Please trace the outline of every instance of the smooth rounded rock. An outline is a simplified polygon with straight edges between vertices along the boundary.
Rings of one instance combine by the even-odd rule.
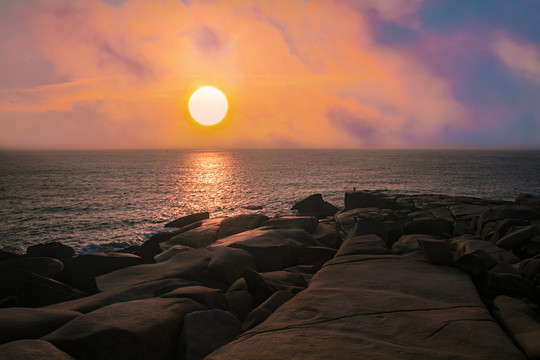
[[[197,302],[205,305],[211,309],[215,309],[228,310],[228,303],[224,293],[217,289],[210,288],[202,286],[188,286],[184,287],[180,287],[172,291],[167,293],[160,296],[162,298],[186,298],[191,299]]]
[[[82,314],[74,311],[37,308],[31,308],[15,307],[11,308],[0,309],[0,344],[7,343],[13,341],[25,339],[37,339],[48,334],[75,318]]]
[[[538,234],[540,230],[535,226],[530,225],[530,226],[523,227],[512,232],[508,234],[496,242],[496,245],[504,249],[508,250],[519,247],[522,245],[534,236]]]
[[[49,257],[61,260],[69,259],[75,255],[74,249],[70,247],[59,242],[50,242],[48,243],[39,244],[28,247],[26,252],[26,256],[31,257]]]
[[[179,218],[164,225],[164,227],[170,227],[181,228],[183,227],[199,221],[204,220],[209,218],[209,212],[200,212],[202,213],[197,213],[184,216]]]
[[[49,342],[35,339],[37,340],[20,340],[0,345],[0,360],[39,360],[43,359],[52,360],[75,360],[75,359],[57,348]]]
[[[267,216],[260,214],[239,214],[241,215],[232,216],[224,219],[221,223],[217,234],[217,238],[220,239],[236,234],[259,227],[264,222],[269,219]]]
[[[495,313],[509,333],[512,338],[523,350],[529,359],[540,359],[540,343],[538,340],[540,337],[540,317],[538,314],[538,307],[529,304],[521,300],[507,296],[499,296],[493,301],[497,311]]]
[[[177,356],[178,348],[178,339],[181,331],[184,317],[189,313],[207,308],[191,299],[181,298],[153,298],[113,304],[80,316],[74,319],[42,339],[50,342],[62,350],[80,360],[107,359],[123,360],[162,359],[173,359]]]
[[[218,348],[228,343],[236,337],[241,331],[241,321],[229,312],[217,309],[192,312],[186,315],[183,328],[180,337],[180,350],[181,358],[187,360],[201,360],[207,355]]]
[[[277,229],[269,227],[261,227],[256,229],[230,236],[219,240],[209,248],[224,246],[242,249],[250,253],[255,259],[257,270],[261,272],[281,270],[287,267],[299,264],[299,249],[304,246],[316,246],[321,245],[312,236],[303,230],[295,228],[285,229]]]
[[[298,227],[311,234],[315,232],[318,226],[318,221],[317,217],[313,216],[286,216],[282,217],[277,217],[271,218],[261,223],[261,226],[272,226],[276,228]]]
[[[144,260],[140,257],[134,254],[118,253],[109,253],[97,252],[99,253],[84,254],[77,256],[72,259],[71,276],[70,281],[72,285],[82,290],[94,293],[98,291],[95,283],[95,277],[126,267],[143,264]]]
[[[339,211],[339,208],[323,200],[322,194],[313,194],[302,200],[296,203],[290,210],[297,210],[299,216],[315,216],[319,218],[323,218],[328,216],[332,216]]]
[[[49,257],[23,257],[1,261],[0,264],[0,277],[3,277],[11,273],[18,271],[28,271],[49,278],[57,278],[64,270],[64,265],[60,260]]]
[[[182,245],[175,245],[153,257],[156,263],[163,262],[168,260],[174,256],[180,253],[190,250],[194,248],[188,246]]]
[[[255,259],[248,251],[230,247],[214,247],[209,249],[212,253],[211,259],[206,271],[207,276],[222,282],[225,284],[230,285],[243,276],[244,272],[248,269],[255,270],[257,267]]]
[[[187,231],[184,231],[159,244],[162,250],[166,250],[176,245],[188,246],[194,248],[203,248],[213,243],[217,240],[218,232],[220,225],[224,218],[213,218],[192,224],[193,226],[198,225],[198,226]]]

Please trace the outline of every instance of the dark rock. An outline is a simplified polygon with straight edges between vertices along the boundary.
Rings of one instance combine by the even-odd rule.
[[[345,211],[357,208],[364,208],[373,207],[385,209],[391,209],[396,210],[401,208],[395,201],[384,198],[383,197],[360,191],[355,192],[346,192],[344,200],[345,204]]]
[[[94,293],[98,292],[95,281],[95,277],[123,268],[131,266],[143,264],[144,260],[137,255],[124,253],[101,253],[82,254],[73,258],[72,262],[71,279],[70,284],[89,293]]]
[[[479,275],[483,273],[497,264],[497,261],[484,251],[479,249],[469,253],[466,253],[458,257],[456,261],[454,262],[454,266],[472,275]]]
[[[520,194],[513,202],[517,205],[524,205],[529,206],[536,209],[536,210],[540,211],[540,197],[536,197],[529,194]]]
[[[175,245],[158,254],[154,257],[155,262],[157,263],[166,261],[178,254],[184,252],[188,251],[193,249],[194,248],[188,246],[182,245]]]
[[[315,216],[319,218],[323,218],[328,216],[332,216],[340,210],[337,207],[323,200],[322,194],[314,194],[296,203],[290,210],[297,210],[299,216]]]
[[[519,269],[522,274],[528,279],[532,281],[533,281],[535,277],[539,274],[540,274],[540,259],[527,259],[522,261],[519,265]]]
[[[301,265],[290,268],[287,270],[258,273],[259,276],[263,278],[263,280],[273,285],[276,289],[289,290],[299,287],[303,288],[307,287],[306,273],[294,270],[301,266]],[[248,290],[248,287],[244,278],[241,278],[229,287],[228,291]]]
[[[286,216],[284,217],[279,217],[271,218],[263,222],[260,226],[271,226],[277,228],[281,228],[296,227],[300,228],[309,233],[312,234],[316,231],[318,225],[318,221],[317,217],[313,216]]]
[[[496,226],[494,234],[492,240],[496,242],[497,241],[507,235],[507,232],[513,228],[520,226],[521,227],[527,226],[531,225],[530,221],[526,220],[518,219],[504,219],[496,222]]]
[[[306,283],[308,283],[316,272],[319,271],[322,266],[312,265],[297,265],[295,266],[286,268],[283,272],[290,273],[299,274],[303,276],[305,279]]]
[[[163,232],[158,233],[153,235],[147,240],[143,244],[139,245],[131,246],[125,249],[120,250],[119,252],[126,253],[131,253],[141,257],[147,263],[153,263],[155,256],[162,252],[160,245],[161,243],[166,241],[177,235],[190,230],[201,225],[201,223],[196,223],[189,226],[181,229],[177,231]]]
[[[242,323],[242,331],[246,331],[251,329],[262,323],[264,321],[276,310],[282,305],[294,297],[294,294],[284,290],[280,290],[273,294],[261,304],[256,308],[246,315]]]
[[[40,359],[55,360],[74,360],[74,358],[63,352],[50,343],[45,341],[35,339],[37,340],[20,340],[0,345],[0,360],[36,360]]]
[[[524,244],[518,249],[513,249],[512,251],[518,256],[523,259],[531,258],[536,256],[540,254],[540,235],[537,235],[532,238]]]
[[[188,280],[203,281],[206,279],[204,275],[209,264],[213,253],[206,249],[194,249],[189,251],[180,253],[168,260],[157,264],[145,264],[125,268],[97,277],[96,282],[99,289],[103,291],[126,288],[131,286],[148,282],[172,278]]]
[[[190,299],[162,298],[146,299],[120,303],[107,306],[76,318],[42,339],[50,342],[79,360],[100,359],[175,359],[178,352],[178,340],[186,314],[200,310],[204,310],[205,306]]]
[[[429,234],[441,236],[451,236],[453,233],[453,225],[448,220],[440,218],[436,218],[434,219],[418,220],[407,223],[403,225],[403,233],[407,235],[408,234]]]
[[[203,248],[213,243],[217,240],[217,236],[220,225],[224,218],[212,218],[190,225],[188,231],[184,231],[159,244],[162,250],[167,250],[176,245],[189,246],[195,248]],[[193,226],[198,225],[197,228]],[[185,227],[181,230],[187,229]]]
[[[199,213],[196,213],[181,217],[164,225],[164,227],[168,227],[181,228],[185,226],[189,225],[202,220],[209,219],[209,212],[203,212]]]
[[[485,226],[490,223],[498,220],[507,219],[521,219],[523,220],[540,219],[540,211],[537,210],[528,206],[518,205],[505,205],[496,207],[487,210],[480,215],[478,222],[477,235],[480,235]]]
[[[451,246],[455,253],[456,259],[465,254],[471,253],[477,250],[483,250],[498,262],[504,261],[510,264],[519,263],[521,260],[513,254],[503,249],[488,241],[483,240],[479,240],[471,236],[465,235],[460,237],[451,239],[450,242]]]
[[[342,245],[335,256],[336,258],[345,256],[361,254],[390,254],[392,253],[387,247],[384,241],[378,236],[374,234],[363,235],[359,235],[349,234],[345,239]]]
[[[403,235],[392,245],[391,249],[392,253],[405,256],[411,258],[423,259],[424,256],[421,250],[419,241],[423,239],[432,240],[439,240],[439,238],[435,236],[426,234],[412,234],[410,235]]]
[[[139,265],[125,268],[100,276],[96,278],[98,288],[103,291],[127,288],[135,285],[158,280],[174,278],[186,281],[197,281],[208,286],[227,289],[228,285],[241,276],[246,268],[253,267],[253,258],[248,253],[235,249],[223,248],[225,249],[195,249],[180,253],[161,263]]]
[[[202,286],[187,286],[185,287],[180,287],[172,291],[162,295],[159,297],[166,298],[187,298],[193,300],[197,302],[205,305],[211,309],[216,309],[227,310],[229,309],[227,300],[223,292],[218,289],[215,289]]]
[[[439,208],[432,209],[430,210],[434,217],[437,218],[441,218],[447,220],[452,223],[455,221],[454,217],[452,213],[448,208],[449,207],[437,207]]]
[[[453,260],[453,253],[451,249],[448,241],[444,240],[429,239],[423,238],[418,239],[419,246],[423,254],[426,261],[432,264],[437,265],[448,265],[452,264]]]
[[[519,269],[518,267],[509,264],[505,262],[498,262],[497,264],[489,269],[489,272],[493,273],[514,274],[512,275],[522,276],[522,274]]]
[[[66,310],[62,310],[26,308],[6,308],[0,310],[0,344],[6,343],[23,339],[37,339],[50,333],[81,314],[82,313]]]
[[[334,222],[319,222],[316,230],[313,234],[314,238],[321,243],[329,247],[334,249],[338,249],[342,244],[342,240]]]
[[[454,225],[454,227],[453,236],[456,237],[467,234],[475,234],[475,233],[474,229],[472,229],[469,223],[467,223],[460,221],[455,221],[453,225]]]
[[[425,211],[418,211],[412,212],[407,215],[408,217],[415,221],[422,220],[426,220],[433,219],[435,218],[431,211],[427,210],[423,210]]]
[[[356,236],[374,234],[378,236],[387,244],[388,242],[388,232],[387,228],[384,223],[380,222],[362,219],[358,219],[353,230],[349,235],[353,235]]]
[[[257,266],[257,270],[263,272],[270,271],[281,270],[287,267],[299,264],[299,248],[306,246],[317,246],[322,245],[315,241],[313,236],[302,230],[297,228],[283,229],[277,229],[266,227],[262,227],[253,230],[247,231],[219,240],[208,248],[222,246],[226,246],[245,250],[251,254],[255,259]]]
[[[63,272],[55,277],[58,280],[65,282],[69,282],[69,277],[71,270],[72,258],[75,254],[74,250],[70,247],[59,242],[51,242],[49,243],[40,244],[28,247],[25,256],[28,257],[48,257],[60,260],[64,264],[64,268]]]
[[[31,257],[47,257],[54,258],[60,260],[64,262],[65,259],[69,259],[75,255],[74,249],[70,247],[59,242],[52,242],[48,243],[40,244],[28,247],[26,252],[26,256]]]
[[[529,359],[540,359],[540,343],[538,340],[540,337],[540,319],[538,307],[529,304],[522,300],[506,296],[498,296],[494,302],[496,309],[495,314],[496,316],[512,339],[517,343]]]
[[[302,275],[285,271],[281,271],[262,273],[258,273],[251,270],[247,270],[244,275],[244,280],[248,290],[254,297],[257,304],[260,304],[277,291],[282,290],[295,294],[307,287],[307,283],[305,279]],[[236,289],[242,289],[237,286]],[[234,289],[232,285],[230,289]]]
[[[24,270],[12,273],[8,281],[11,284],[16,284],[12,293],[17,299],[17,306],[28,307],[39,307],[64,301],[76,299],[87,296],[88,294],[61,282]]]
[[[479,216],[489,208],[485,205],[469,204],[457,204],[455,205],[449,206],[449,209],[456,220],[463,221],[470,221],[475,218],[478,219]]]
[[[512,294],[524,296],[531,298],[533,298],[535,294],[535,290],[533,284],[525,278],[521,276],[504,272],[493,272],[490,270],[485,273],[485,281],[484,286],[496,291],[500,294]]]
[[[257,269],[254,257],[248,252],[244,250],[230,247],[216,247],[209,249],[213,254],[206,271],[207,276],[220,281],[229,286],[237,280],[242,277],[247,268],[253,270]]]
[[[480,238],[487,241],[492,241],[496,235],[497,221],[493,221],[495,222],[490,222],[484,225],[479,234]]]
[[[238,319],[243,320],[246,315],[254,309],[257,305],[254,296],[247,290],[239,290],[235,291],[227,291],[225,294],[229,305],[229,309]]]
[[[244,274],[244,279],[247,285],[248,291],[253,295],[255,300],[257,304],[261,304],[273,294],[278,291],[278,289],[259,275],[256,271],[251,270],[247,270]]]
[[[267,216],[259,214],[243,214],[225,218],[222,222],[221,221],[217,236],[218,239],[224,238],[236,234],[259,227],[263,222],[269,219]]]
[[[538,227],[530,225],[526,227],[520,228],[508,234],[496,242],[496,245],[504,249],[508,250],[521,247],[524,243],[531,239],[533,236],[539,233]]]
[[[0,277],[3,277],[17,271],[29,271],[48,278],[56,278],[64,271],[64,264],[58,259],[47,257],[24,257],[1,261],[0,264]]]
[[[308,246],[299,248],[299,263],[305,265],[312,265],[321,262],[325,262],[333,258],[336,254],[338,250],[323,246]]]
[[[144,299],[156,297],[181,287],[202,285],[200,282],[185,280],[174,278],[168,278],[159,280],[146,282],[129,286],[116,288],[82,298],[50,305],[45,308],[52,309],[60,309],[77,311],[83,313],[88,313],[106,306],[118,303]]]
[[[180,337],[180,350],[181,358],[188,360],[201,360],[207,355],[218,348],[228,343],[241,333],[241,321],[229,312],[217,309],[192,312],[186,315],[183,328]]]
[[[8,245],[3,247],[0,249],[0,261],[14,259],[22,257],[24,253],[23,249],[17,246],[12,245]]]
[[[187,281],[179,279],[170,279],[162,280],[163,281],[167,281],[154,288],[153,292],[155,297],[159,297],[174,291],[180,288],[189,287],[196,287],[200,286],[206,288],[206,286],[201,285],[201,283],[196,281]],[[152,297],[150,296],[145,296],[144,298]],[[214,290],[219,290],[218,288]],[[134,298],[130,300],[135,300]]]

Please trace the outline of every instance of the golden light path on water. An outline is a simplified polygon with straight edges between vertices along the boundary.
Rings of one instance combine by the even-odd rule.
[[[192,205],[200,211],[216,210],[217,209],[226,210],[226,206],[231,206],[231,199],[234,203],[237,182],[235,180],[233,172],[234,165],[230,155],[220,152],[193,152],[188,155],[187,160],[188,165],[184,168],[186,172],[183,177],[182,192],[186,194],[190,194]]]
[[[258,212],[272,216],[293,214],[291,208],[295,202],[315,193],[321,193],[328,202],[343,207],[343,193],[354,189],[379,189],[395,193],[418,194],[430,193],[512,200],[519,192],[539,193],[538,181],[540,165],[538,151],[434,151],[270,150],[250,150],[219,151],[183,150],[141,150],[69,152],[42,152],[0,153],[0,218],[5,219],[0,225],[5,243],[25,247],[48,241],[59,241],[81,250],[93,250],[100,244],[109,244],[108,250],[143,242],[151,235],[163,230],[164,224],[179,217],[207,210],[212,217]]]

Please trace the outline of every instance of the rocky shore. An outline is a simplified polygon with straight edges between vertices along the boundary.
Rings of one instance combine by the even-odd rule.
[[[116,252],[76,255],[72,248],[58,243],[39,244],[24,250],[8,246],[0,250],[0,359],[374,359],[540,359],[540,198],[522,194],[513,202],[435,195],[390,195],[379,192],[356,191],[345,194],[345,210],[328,203],[318,193],[295,204],[298,217],[270,217],[256,213],[211,219],[208,213],[193,214],[168,223],[169,231],[158,233],[144,243]]]

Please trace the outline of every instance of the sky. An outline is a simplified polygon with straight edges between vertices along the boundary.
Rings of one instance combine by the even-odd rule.
[[[540,148],[540,0],[113,0],[0,0],[0,149],[233,148]],[[221,89],[229,100],[229,111],[223,122],[211,127],[200,126],[190,116],[187,105],[191,94],[205,84]]]

